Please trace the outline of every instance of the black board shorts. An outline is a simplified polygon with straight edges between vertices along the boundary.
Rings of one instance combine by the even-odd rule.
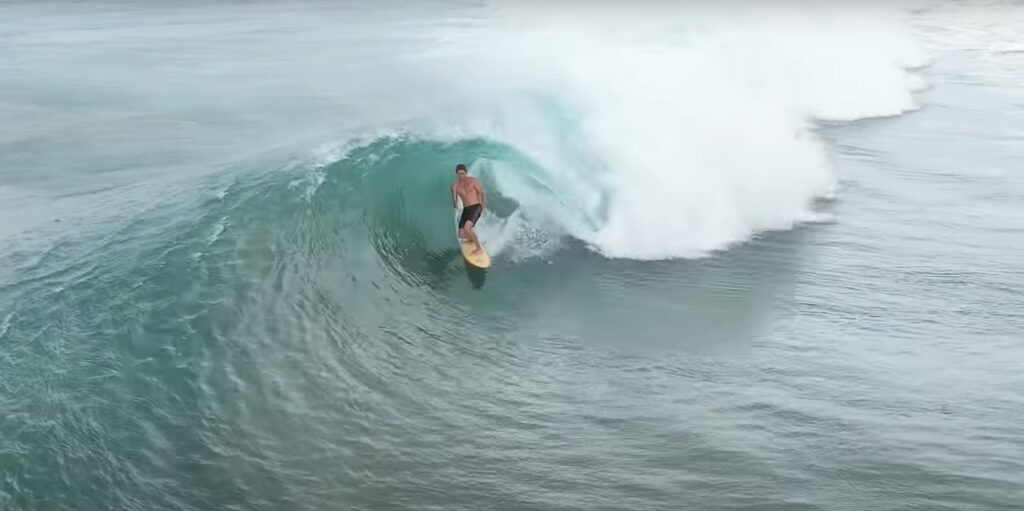
[[[467,221],[471,221],[475,226],[482,213],[482,204],[476,204],[464,207],[461,214],[458,225],[460,229],[464,227]]]

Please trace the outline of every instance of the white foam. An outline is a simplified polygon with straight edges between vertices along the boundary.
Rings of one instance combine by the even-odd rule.
[[[506,218],[499,218],[493,215],[486,215],[480,220],[477,230],[481,240],[485,240],[488,251],[492,257],[501,256],[515,262],[538,257],[544,257],[557,252],[561,245],[562,237],[543,228],[539,223],[528,220],[525,216],[527,209],[518,209]]]
[[[574,219],[561,227],[607,256],[648,259],[699,256],[766,230],[783,229],[815,218],[811,203],[834,192],[835,179],[813,128],[813,119],[846,121],[899,114],[916,108],[912,93],[924,84],[907,69],[928,63],[898,9],[869,8],[760,9],[748,6],[727,12],[693,7],[595,5],[569,13],[534,3],[510,3],[496,7],[498,18],[484,28],[445,34],[455,61],[474,77],[448,85],[460,99],[458,128],[440,127],[435,131],[460,136],[473,133],[506,141],[551,171],[544,184],[557,192],[559,200],[540,205],[507,176],[498,178],[519,202],[553,208],[543,219]],[[564,214],[566,206],[582,208],[579,214]]]

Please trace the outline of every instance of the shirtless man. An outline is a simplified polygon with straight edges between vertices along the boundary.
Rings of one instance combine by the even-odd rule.
[[[476,248],[472,254],[478,254],[482,249],[474,229],[475,225],[484,212],[486,205],[486,195],[480,182],[475,177],[469,177],[466,166],[459,163],[456,167],[457,180],[451,187],[452,194],[453,208],[457,208],[456,198],[462,198],[463,210],[458,223],[458,234],[461,239],[467,239],[473,242]]]

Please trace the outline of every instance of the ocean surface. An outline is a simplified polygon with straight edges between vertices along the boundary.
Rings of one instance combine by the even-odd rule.
[[[1007,510],[1024,508],[1024,4],[1009,1],[825,7],[791,3],[707,5],[431,1],[385,2],[75,2],[10,0],[0,4],[0,510]],[[456,163],[465,163],[488,189],[489,209],[478,229],[495,262],[487,273],[468,269],[458,254],[448,190]]]

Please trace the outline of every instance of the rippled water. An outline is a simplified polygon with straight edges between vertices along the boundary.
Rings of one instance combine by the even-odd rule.
[[[862,86],[882,87],[857,115],[837,115],[857,97],[810,106],[835,114],[771,156],[782,163],[747,169],[745,157],[769,157],[750,138],[720,152],[716,121],[694,115],[705,145],[659,139],[661,130],[646,132],[650,104],[619,133],[624,152],[583,151],[610,134],[605,122],[628,110],[589,108],[583,87],[566,97],[522,82],[499,95],[518,98],[508,111],[479,113],[487,95],[475,90],[464,106],[433,89],[438,78],[409,71],[451,66],[449,43],[494,27],[505,15],[489,7],[434,3],[395,13],[349,5],[145,7],[110,3],[100,7],[8,4],[0,36],[11,43],[0,61],[0,240],[0,509],[941,509],[1018,509],[1024,495],[1024,270],[1023,55],[1015,50],[1022,8],[1000,3],[973,9],[940,6],[915,14],[904,27],[930,58],[930,65],[907,75],[931,85],[912,96],[921,109],[905,107],[908,79],[865,77]],[[465,267],[455,248],[447,192],[456,162],[469,163],[491,191],[490,217],[480,227],[496,263],[486,274]],[[624,161],[648,180],[651,203],[621,201]],[[782,132],[796,126],[781,110],[729,114]],[[691,55],[640,45],[630,58],[609,57],[609,65]],[[691,175],[670,157],[695,157],[707,171]],[[714,46],[683,30],[699,53],[702,63]],[[645,87],[640,81],[608,89],[608,98]],[[787,62],[794,49],[781,45],[763,53]],[[666,100],[667,115],[695,107]],[[760,95],[728,97],[744,107]]]

